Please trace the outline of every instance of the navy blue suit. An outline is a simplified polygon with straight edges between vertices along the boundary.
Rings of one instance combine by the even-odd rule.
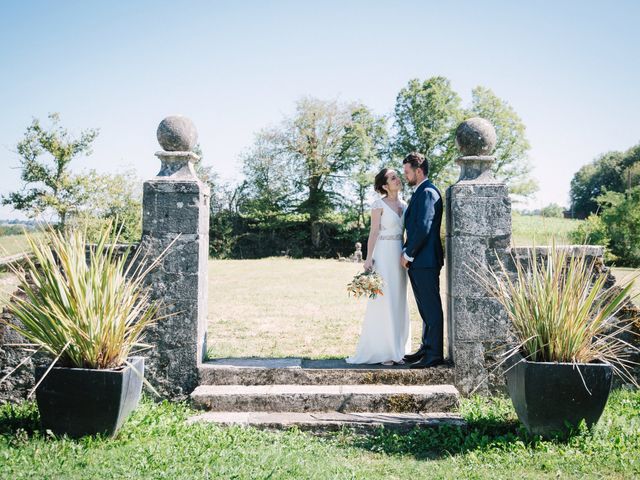
[[[423,323],[422,345],[421,349],[425,350],[425,360],[441,360],[443,356],[443,314],[439,286],[440,271],[444,263],[444,255],[440,235],[443,206],[442,196],[438,190],[429,180],[426,180],[416,188],[405,214],[406,241],[404,245],[404,251],[408,257],[413,258],[409,266],[408,272],[418,307]]]

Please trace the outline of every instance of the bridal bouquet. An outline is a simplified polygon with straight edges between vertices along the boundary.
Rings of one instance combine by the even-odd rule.
[[[379,295],[383,295],[382,290],[383,281],[381,276],[374,271],[365,271],[354,276],[351,282],[347,285],[347,289],[349,296],[354,295],[357,299],[366,294],[370,298],[375,298]]]

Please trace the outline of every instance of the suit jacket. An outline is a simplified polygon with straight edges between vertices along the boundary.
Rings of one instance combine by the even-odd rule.
[[[414,258],[409,268],[441,268],[444,263],[444,255],[440,235],[443,206],[442,196],[438,190],[429,180],[425,180],[416,190],[412,196],[405,214],[405,227],[407,235],[404,250],[407,256]]]

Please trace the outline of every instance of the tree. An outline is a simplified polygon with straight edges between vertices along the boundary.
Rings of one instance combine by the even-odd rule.
[[[493,169],[496,177],[506,182],[512,194],[527,196],[538,190],[537,184],[530,178],[531,168],[527,156],[530,146],[525,136],[525,126],[513,108],[505,101],[496,96],[490,89],[479,86],[472,90],[472,103],[468,109],[462,109],[459,95],[452,89],[449,80],[443,77],[433,77],[421,82],[415,79],[410,81],[406,87],[401,90],[397,97],[394,115],[395,125],[395,136],[393,142],[393,152],[398,157],[403,157],[411,151],[418,151],[426,155],[430,165],[430,177],[444,187],[454,183],[458,171],[454,161],[460,154],[455,145],[455,132],[460,122],[466,118],[480,116],[492,122],[496,128],[497,142],[495,153],[496,159]]]
[[[212,192],[218,179],[217,173],[213,171],[213,167],[209,165],[205,165],[203,162],[204,155],[200,144],[199,143],[194,146],[195,147],[191,150],[198,156],[198,160],[194,162],[194,168],[196,175],[199,179],[202,182],[209,186],[209,187]]]
[[[255,135],[253,147],[242,156],[245,183],[243,189],[246,198],[239,203],[240,210],[244,213],[251,215],[258,213],[262,215],[275,215],[292,211],[298,193],[296,185],[295,168],[285,147],[284,132],[280,129],[272,128],[263,130]]]
[[[593,244],[606,246],[605,260],[614,262],[621,266],[640,267],[640,186],[629,188],[623,193],[611,191],[604,193],[596,199],[599,207],[598,214],[592,213],[570,234],[571,240],[577,243]]]
[[[26,131],[24,137],[17,145],[17,152],[20,157],[21,177],[24,186],[21,191],[12,192],[2,198],[2,203],[24,212],[31,218],[52,213],[57,217],[59,227],[64,228],[67,217],[78,209],[85,200],[80,179],[72,175],[68,166],[75,157],[91,154],[91,145],[99,133],[97,129],[83,130],[77,138],[73,138],[60,124],[60,119],[58,113],[52,113],[48,117],[51,122],[50,128],[44,128],[38,119],[34,119]]]
[[[458,154],[455,144],[455,130],[463,117],[460,97],[451,87],[449,80],[443,77],[432,77],[422,82],[417,79],[410,80],[407,86],[400,91],[396,99],[394,114],[395,135],[392,148],[395,155],[402,158],[412,151],[422,152],[428,159],[430,167],[430,178],[439,183],[446,184],[452,183],[454,178],[454,161]]]
[[[231,258],[238,236],[235,227],[241,217],[239,212],[240,206],[243,202],[246,194],[246,189],[248,182],[244,181],[240,185],[234,186],[228,183],[219,184],[216,189],[211,191],[209,241],[209,253],[216,258]]]
[[[625,151],[622,161],[622,165],[626,184],[626,189],[630,189],[635,186],[640,185],[640,143]]]
[[[572,213],[575,218],[586,218],[589,214],[598,212],[599,207],[597,198],[607,191],[620,192],[624,190],[625,184],[623,177],[623,168],[622,164],[623,156],[620,152],[608,152],[590,163],[581,167],[571,180],[570,192],[571,206]]]
[[[599,197],[607,192],[617,192],[621,193],[640,184],[640,143],[624,152],[612,151],[599,156],[590,163],[581,167],[571,180],[570,194],[572,214],[576,218],[586,218],[589,214],[598,212],[600,207]]]
[[[346,163],[352,165],[350,176],[350,186],[354,191],[359,230],[365,228],[366,199],[373,183],[375,174],[383,165],[383,159],[388,158],[388,136],[385,119],[374,115],[367,107],[361,105],[352,112],[351,121],[345,128],[345,132],[342,141],[342,149],[340,154]]]
[[[611,253],[610,244],[610,240],[607,226],[601,217],[595,214],[590,214],[584,221],[580,222],[576,228],[569,233],[569,237],[572,242],[576,244],[595,245],[599,245],[607,247],[605,250],[605,262],[612,262],[618,259]]]
[[[496,158],[493,168],[494,175],[499,179],[507,183],[511,194],[526,196],[530,195],[538,189],[538,185],[530,176],[532,169],[528,156],[530,145],[525,135],[526,126],[509,103],[499,98],[488,88],[478,86],[472,90],[472,105],[465,117],[471,117],[478,116],[489,120],[495,127],[497,139],[496,147],[493,154]]]
[[[341,155],[343,146],[342,140],[346,129],[351,120],[351,114],[357,108],[353,105],[340,105],[335,101],[325,101],[308,97],[298,101],[295,116],[286,122],[284,146],[297,168],[297,177],[305,196],[298,208],[301,212],[309,215],[313,245],[317,246],[319,242],[319,223],[335,203],[338,195],[336,185],[351,165],[351,158]]]
[[[559,205],[555,203],[552,203],[542,208],[540,212],[541,216],[549,218],[563,218],[563,208]]]
[[[601,217],[607,228],[607,234],[611,251],[617,257],[620,264],[625,266],[636,267],[640,266],[640,186],[629,189],[625,193],[613,192],[608,192],[598,198],[598,202],[602,207]]]
[[[115,228],[120,231],[120,237],[123,241],[136,242],[140,240],[142,228],[142,183],[137,178],[136,174],[133,170],[112,174],[101,174],[91,169],[88,173],[76,175],[75,180],[80,187],[84,200],[67,218],[67,224],[88,229],[88,237],[95,241],[98,237],[106,222],[112,221]]]
[[[257,136],[253,149],[244,160],[244,170],[249,182],[253,200],[262,199],[260,208],[287,209],[292,208],[308,217],[312,246],[319,247],[322,222],[342,197],[339,191],[352,165],[353,157],[342,155],[344,146],[343,141],[345,130],[351,122],[351,116],[358,106],[352,104],[344,105],[334,101],[326,101],[308,97],[297,101],[294,115],[284,119],[280,126],[263,132]]]

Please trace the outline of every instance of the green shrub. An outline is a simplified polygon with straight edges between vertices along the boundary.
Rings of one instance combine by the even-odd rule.
[[[592,214],[581,224],[571,232],[570,236],[573,242],[606,246],[605,260],[621,266],[635,267],[640,266],[640,187],[635,187],[623,193],[608,192],[597,198],[601,208],[601,215]]]
[[[555,218],[563,218],[563,208],[559,205],[555,203],[552,203],[542,208],[540,212],[541,216],[548,218],[552,217]]]
[[[596,245],[605,246],[605,262],[614,262],[618,259],[611,251],[609,247],[610,241],[607,226],[601,217],[595,214],[591,214],[584,221],[580,222],[576,228],[568,234],[573,244]]]
[[[624,193],[609,192],[599,197],[598,201],[602,207],[601,219],[606,226],[609,239],[609,244],[613,255],[617,256],[617,263],[623,266],[635,267],[640,266],[640,186],[628,190]]]
[[[227,210],[210,216],[210,255],[215,258],[251,259],[285,255],[296,258],[308,257],[323,258],[334,258],[339,255],[348,256],[355,250],[355,243],[359,241],[366,247],[368,230],[358,228],[355,221],[350,221],[343,215],[334,213],[319,222],[320,244],[317,248],[312,245],[308,214],[296,214],[257,213],[251,216],[236,214]]]

